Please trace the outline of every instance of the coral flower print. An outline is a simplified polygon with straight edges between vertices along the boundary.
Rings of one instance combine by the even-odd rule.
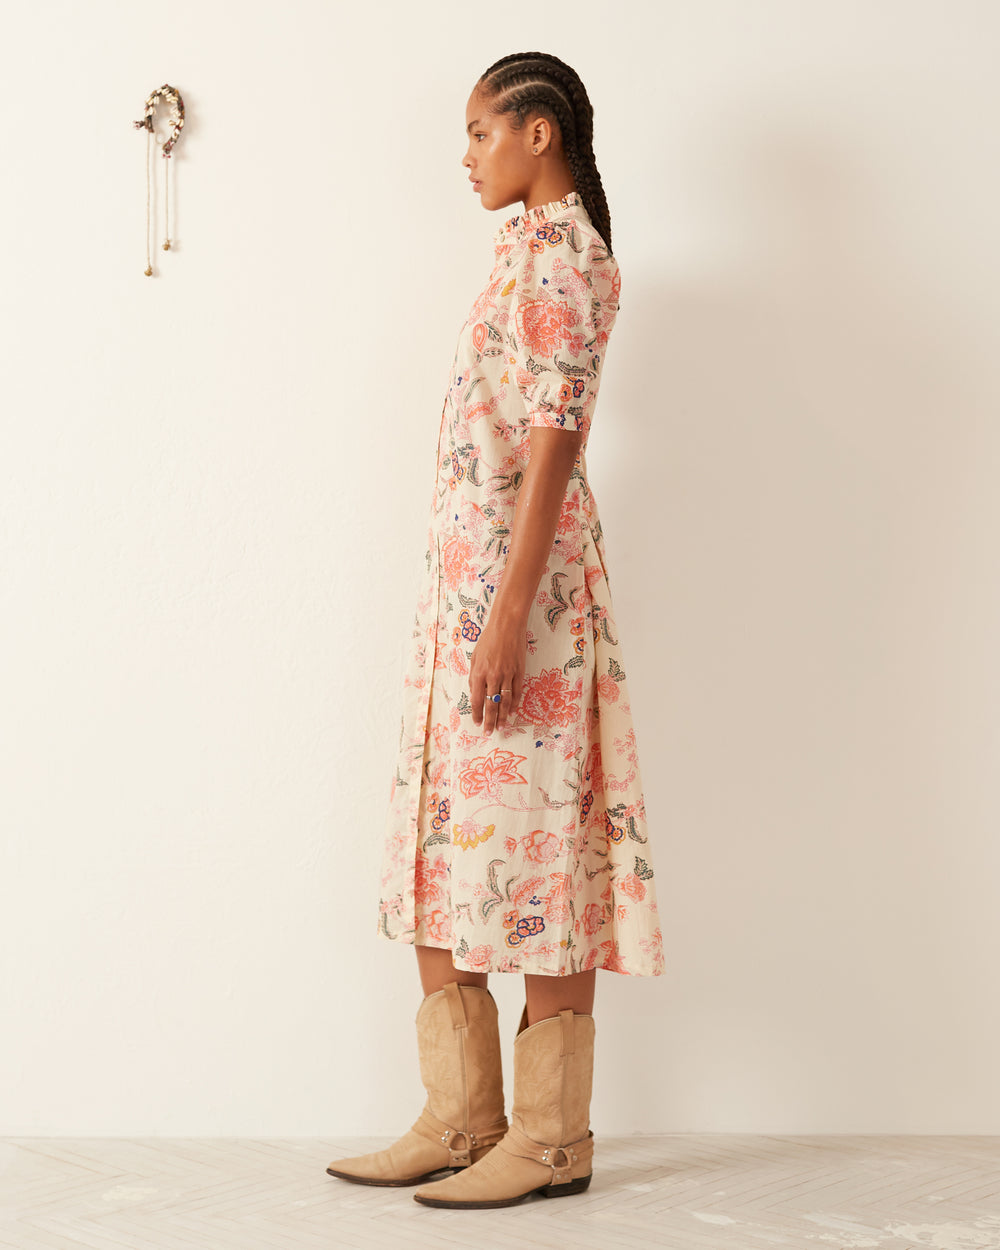
[[[560,726],[567,727],[577,720],[578,704],[572,697],[578,688],[563,675],[561,668],[552,668],[544,671],[535,678],[526,678],[519,711],[521,716],[539,725]]]
[[[442,568],[448,588],[456,590],[466,583],[471,583],[476,575],[478,555],[477,545],[468,537],[454,535],[442,543]]]
[[[428,936],[434,940],[434,944],[444,945],[450,937],[451,928],[448,914],[436,908],[426,917],[425,924]]]
[[[613,677],[608,674],[602,674],[597,683],[601,695],[606,702],[613,703],[617,701],[619,696],[619,692],[617,683]]]
[[[469,762],[459,775],[458,780],[461,791],[466,797],[481,794],[491,798],[497,797],[504,783],[526,784],[526,779],[518,770],[520,764],[524,762],[526,757],[515,755],[506,749],[495,749],[487,755],[478,757]]]
[[[541,829],[535,829],[521,840],[525,858],[532,863],[550,863],[556,858],[563,842],[555,833]]]
[[[618,884],[619,889],[629,897],[636,901],[641,901],[645,896],[645,886],[641,879],[634,873],[629,873],[620,880]]]
[[[587,903],[583,910],[582,922],[584,933],[589,937],[597,933],[604,923],[604,908],[597,903]]]
[[[449,949],[457,969],[562,976],[597,968],[633,976],[659,976],[665,969],[654,869],[623,652],[610,591],[601,521],[583,458],[621,289],[618,268],[576,191],[508,218],[494,236],[494,266],[459,333],[441,414],[421,580],[404,672],[398,746],[389,796],[381,862],[378,933],[387,939]],[[583,436],[528,618],[522,696],[505,723],[487,734],[473,720],[468,683],[471,662],[504,574],[519,489],[530,457],[531,429],[538,426],[575,431]]]
[[[572,330],[579,320],[578,313],[565,301],[545,299],[524,303],[518,308],[516,324],[521,340],[533,356],[553,356],[566,343],[569,350],[578,355],[582,348],[583,338]]]

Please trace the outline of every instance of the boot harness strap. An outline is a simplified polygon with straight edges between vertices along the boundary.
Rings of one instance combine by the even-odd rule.
[[[593,1131],[589,1129],[586,1137],[563,1146],[555,1146],[540,1144],[529,1137],[515,1124],[511,1124],[503,1140],[501,1148],[514,1155],[531,1159],[551,1167],[553,1171],[552,1184],[568,1183],[572,1178],[572,1167],[591,1160],[593,1152]]]
[[[506,1115],[484,1130],[470,1130],[467,1135],[464,1131],[453,1128],[432,1114],[425,1105],[412,1129],[422,1136],[440,1144],[449,1150],[451,1166],[463,1166],[471,1164],[471,1149],[497,1144],[509,1129]],[[462,1139],[462,1144],[459,1148],[454,1143],[457,1138]]]

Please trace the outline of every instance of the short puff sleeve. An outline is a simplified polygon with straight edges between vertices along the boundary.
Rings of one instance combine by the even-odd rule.
[[[516,266],[515,294],[509,346],[513,352],[517,386],[526,407],[528,424],[581,431],[586,439],[597,395],[607,341],[617,315],[620,286],[619,267],[596,231],[562,223],[542,222],[529,236],[526,249]]]

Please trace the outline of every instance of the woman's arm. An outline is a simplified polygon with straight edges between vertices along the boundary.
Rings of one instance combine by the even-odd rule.
[[[569,478],[583,440],[583,432],[534,424],[530,430],[530,456],[519,489],[502,580],[485,625],[472,654],[469,683],[473,719],[487,734],[497,725],[503,725],[520,698],[525,666],[527,620],[554,541]],[[487,695],[506,690],[500,703],[485,702]]]

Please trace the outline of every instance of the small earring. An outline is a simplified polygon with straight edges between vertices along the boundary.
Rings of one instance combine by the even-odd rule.
[[[538,153],[538,149],[536,146],[534,149],[533,147],[533,151],[536,155]]]

